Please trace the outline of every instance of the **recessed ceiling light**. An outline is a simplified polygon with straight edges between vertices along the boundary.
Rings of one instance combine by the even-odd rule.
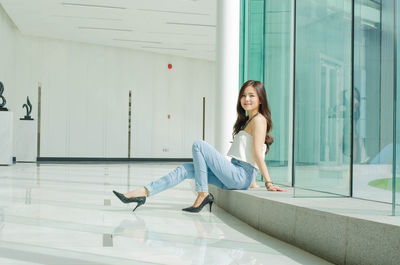
[[[78,29],[96,30],[101,30],[114,31],[118,31],[131,32],[134,31],[130,29],[126,29],[110,28],[106,28],[90,27],[78,27]]]
[[[166,22],[166,24],[179,25],[190,26],[194,26],[209,27],[216,27],[216,25],[199,24],[184,23],[174,22],[173,22]]]
[[[157,49],[172,50],[180,50],[185,51],[188,49],[178,48],[172,48],[156,47],[146,46],[142,46],[142,48]]]
[[[116,39],[118,38],[112,40],[117,41],[130,42],[145,43],[150,43],[157,44],[161,44],[161,42],[151,41],[136,40],[126,39]]]
[[[75,3],[65,2],[60,3],[65,6],[73,6],[86,7],[97,8],[101,8],[118,9],[128,9],[124,7],[112,6],[101,5],[85,4]]]
[[[74,18],[79,19],[95,20],[99,20],[114,21],[122,21],[122,19],[110,18],[106,18],[90,17],[73,16],[59,15],[53,15],[54,17],[71,18],[76,19]]]
[[[208,34],[198,34],[184,33],[168,32],[147,32],[150,34],[166,35],[180,35],[195,36],[208,36]]]
[[[183,45],[198,46],[213,46],[217,44],[211,44],[197,43],[183,43]]]
[[[194,15],[209,16],[209,14],[205,13],[188,12],[178,11],[161,10],[151,9],[136,9],[140,11],[153,12],[166,13],[181,14]]]

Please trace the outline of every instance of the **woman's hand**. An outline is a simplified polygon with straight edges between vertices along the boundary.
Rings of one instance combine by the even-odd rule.
[[[265,182],[265,186],[268,191],[275,191],[286,192],[286,190],[276,185],[275,185],[271,182]]]
[[[250,188],[254,189],[255,188],[260,188],[260,186],[256,184],[256,182],[254,178],[250,186]]]

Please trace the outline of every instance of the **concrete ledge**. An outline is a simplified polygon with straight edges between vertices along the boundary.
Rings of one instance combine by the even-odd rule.
[[[390,216],[391,206],[387,204],[361,200],[352,198],[293,198],[293,190],[283,193],[268,192],[264,189],[246,190],[222,190],[210,185],[210,191],[214,196],[217,204],[231,214],[259,230],[336,264],[394,264],[400,264],[400,217]]]

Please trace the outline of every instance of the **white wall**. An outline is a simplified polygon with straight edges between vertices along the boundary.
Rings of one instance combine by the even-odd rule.
[[[17,30],[4,11],[0,5],[0,70],[0,80],[3,84],[5,88],[3,95],[7,101],[5,107],[10,109],[10,106],[13,102],[13,89],[15,89],[15,41]]]
[[[191,142],[202,137],[202,97],[205,96],[207,101],[206,120],[206,140],[213,145],[214,81],[214,63],[207,61],[88,44],[35,37],[24,36],[18,32],[13,33],[9,24],[7,30],[1,30],[0,39],[6,42],[6,46],[16,54],[15,58],[9,55],[8,64],[15,64],[15,71],[7,71],[4,63],[0,63],[0,74],[5,73],[5,84],[15,92],[8,107],[14,110],[16,121],[26,113],[22,107],[28,95],[33,105],[32,117],[37,119],[38,93],[38,81],[42,84],[41,157],[128,157],[128,98],[129,90],[133,90],[133,123],[131,157],[154,158],[191,158]],[[167,68],[168,62],[173,64],[172,71]],[[3,38],[3,31],[12,37]],[[1,21],[6,20],[4,12],[1,16]],[[9,54],[1,48],[0,54]],[[167,114],[171,114],[171,119],[167,119]],[[166,148],[170,152],[162,152]]]

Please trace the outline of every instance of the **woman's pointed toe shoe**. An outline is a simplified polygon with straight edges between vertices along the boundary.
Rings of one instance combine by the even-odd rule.
[[[197,213],[201,211],[205,205],[209,204],[210,206],[210,213],[211,211],[212,205],[214,201],[214,197],[211,193],[207,195],[207,196],[198,207],[193,207],[193,206],[182,209],[183,211]]]
[[[146,203],[146,198],[145,196],[130,198],[128,198],[123,194],[116,191],[113,191],[113,192],[121,201],[121,202],[125,203],[129,203],[136,202],[137,204],[135,208],[132,210],[134,211],[140,206]]]

